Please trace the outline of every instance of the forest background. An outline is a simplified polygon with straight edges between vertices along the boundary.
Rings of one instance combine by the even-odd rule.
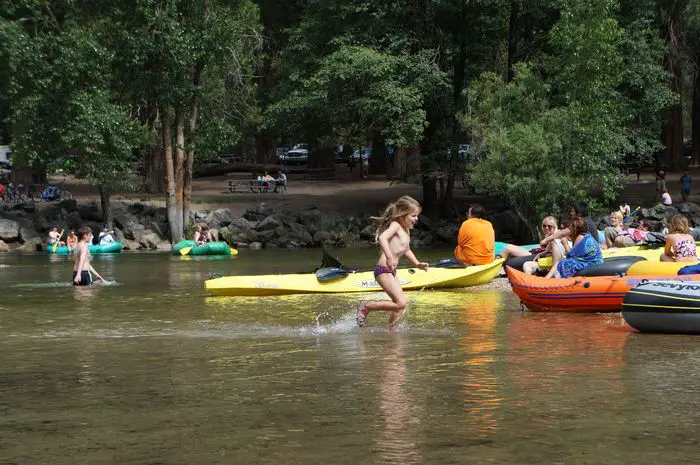
[[[464,176],[488,194],[503,199],[530,225],[576,200],[586,200],[594,206],[615,201],[625,179],[624,167],[657,165],[673,171],[683,168],[685,135],[690,141],[692,155],[700,161],[700,1],[681,0],[100,0],[0,0],[0,136],[12,146],[17,180],[31,183],[60,167],[98,187],[108,222],[111,194],[133,188],[132,166],[141,163],[148,192],[165,192],[171,240],[180,241],[189,218],[194,161],[205,162],[230,151],[252,157],[256,163],[275,163],[277,146],[304,140],[311,147],[310,168],[332,167],[336,144],[372,147],[371,172],[384,172],[389,143],[415,168],[401,179],[422,183],[424,212],[432,217],[450,214],[456,178]],[[468,143],[470,164],[459,163],[459,146]]]

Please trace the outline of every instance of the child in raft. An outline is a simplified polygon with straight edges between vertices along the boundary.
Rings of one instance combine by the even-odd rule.
[[[358,303],[356,322],[362,328],[370,311],[391,311],[389,322],[393,327],[401,311],[407,306],[400,281],[396,276],[396,268],[401,257],[404,256],[419,269],[427,271],[429,264],[425,262],[420,262],[410,248],[410,231],[415,225],[421,210],[420,204],[414,199],[408,196],[402,196],[394,203],[389,204],[381,216],[373,218],[380,222],[374,237],[379,246],[381,253],[374,271],[376,281],[392,300],[368,302],[362,301]]]
[[[698,259],[696,249],[695,239],[689,234],[690,230],[687,218],[683,215],[675,214],[669,222],[669,233],[666,237],[666,244],[664,254],[660,255],[660,260],[666,262],[696,262]]]
[[[91,257],[88,246],[92,241],[93,237],[91,229],[86,226],[79,229],[77,236],[78,238],[78,243],[74,251],[75,261],[73,272],[73,284],[77,286],[89,286],[94,282],[93,275],[97,279],[104,281],[97,271],[91,266],[90,261]]]
[[[76,232],[71,230],[67,238],[66,243],[68,250],[69,254],[70,252],[71,254],[76,247],[78,243],[78,239],[76,233]]]

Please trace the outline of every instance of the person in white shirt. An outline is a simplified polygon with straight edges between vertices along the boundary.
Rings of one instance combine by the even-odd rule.
[[[662,191],[661,200],[664,205],[672,205],[672,199],[670,195],[666,189],[663,189]]]
[[[112,235],[115,231],[111,231],[107,228],[103,228],[98,237],[100,246],[101,245],[107,245],[111,243],[115,242],[115,240]]]

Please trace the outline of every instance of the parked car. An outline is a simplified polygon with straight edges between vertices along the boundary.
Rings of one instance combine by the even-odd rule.
[[[307,164],[308,162],[309,153],[308,144],[304,143],[294,145],[292,149],[283,154],[278,154],[278,161],[280,164],[293,165],[300,165]]]

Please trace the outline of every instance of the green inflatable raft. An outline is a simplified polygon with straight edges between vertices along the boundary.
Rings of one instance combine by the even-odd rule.
[[[212,256],[219,255],[237,255],[238,251],[230,247],[224,242],[211,242],[199,246],[192,240],[184,240],[179,242],[173,247],[171,251],[173,255],[203,256],[207,255]]]
[[[91,254],[103,254],[120,253],[123,248],[123,244],[119,242],[114,242],[104,245],[88,245],[88,249]],[[54,249],[53,245],[47,245],[47,253],[52,254],[67,255],[69,252],[67,246],[59,246]]]

